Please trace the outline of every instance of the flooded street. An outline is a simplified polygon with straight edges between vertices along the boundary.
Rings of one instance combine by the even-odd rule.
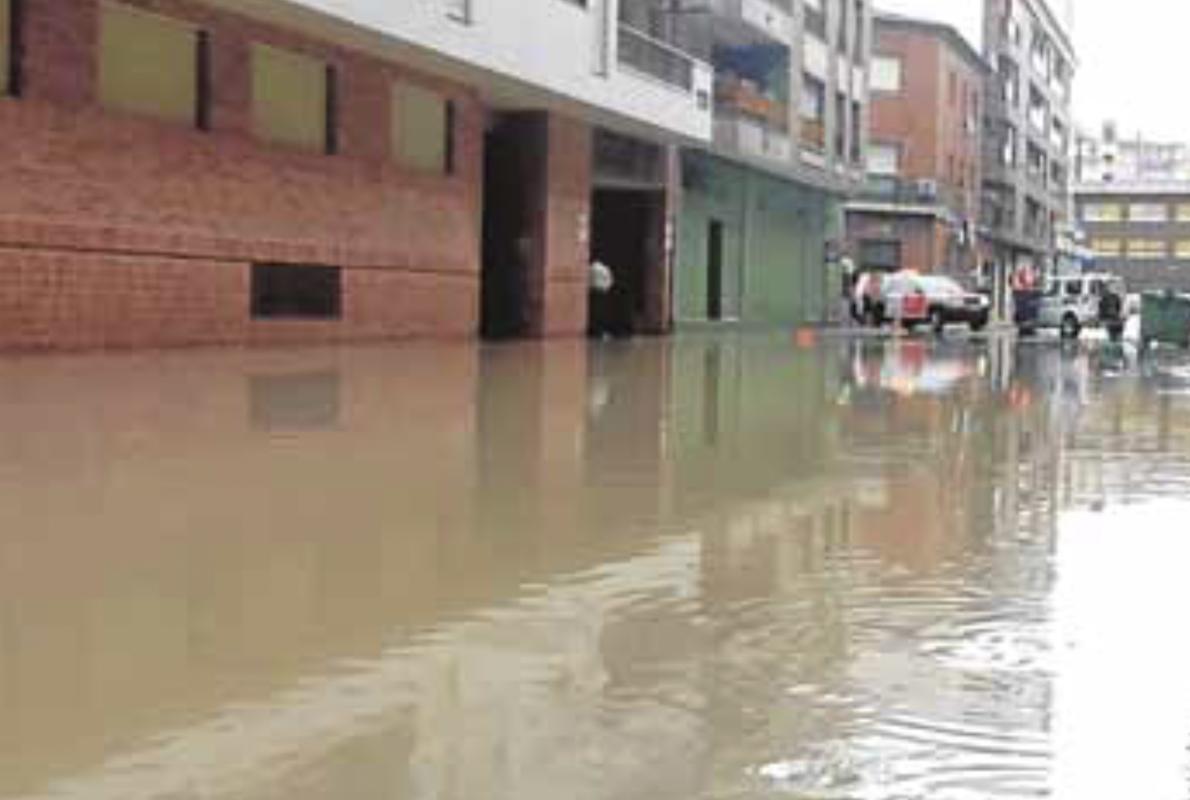
[[[0,360],[0,798],[7,800],[355,799],[416,800],[878,800],[1020,798],[1185,800],[1190,797],[1190,524],[1190,371],[1170,361],[1141,365],[1103,345],[841,340],[798,347],[787,338],[693,336],[672,341],[491,347],[447,346],[114,355]]]

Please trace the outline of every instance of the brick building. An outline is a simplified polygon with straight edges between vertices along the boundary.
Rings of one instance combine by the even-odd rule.
[[[987,66],[979,54],[954,28],[939,23],[881,14],[876,19],[871,83],[872,103],[867,188],[847,206],[848,241],[858,267],[873,270],[911,270],[969,276],[979,267],[975,231],[980,212],[981,162],[981,115]]]
[[[662,330],[668,322],[665,218],[673,202],[665,144],[710,137],[710,68],[621,24],[618,0],[601,0],[585,8],[557,0],[438,0],[384,4],[323,0],[0,0],[0,349],[36,349],[351,340],[414,336],[582,334],[588,319],[587,263],[611,217],[636,224],[635,250],[621,267],[635,329]],[[603,193],[611,169],[597,158],[596,139],[619,135],[653,159],[651,177],[625,194]]]
[[[1112,273],[1124,279],[1130,291],[1174,289],[1183,292],[1190,291],[1190,182],[1102,182],[1079,184],[1074,189],[1076,213],[1093,258],[1093,269]]]

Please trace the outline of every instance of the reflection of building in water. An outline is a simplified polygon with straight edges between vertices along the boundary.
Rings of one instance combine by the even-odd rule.
[[[821,695],[848,695],[861,680],[897,696],[920,700],[931,684],[961,711],[966,690],[925,680],[908,643],[1045,592],[1056,479],[1052,423],[1027,362],[1006,385],[994,363],[981,372],[976,351],[918,353],[913,359],[959,361],[964,376],[946,391],[911,396],[853,384],[837,350],[796,351],[782,340],[690,339],[585,350],[568,344],[478,352],[464,348],[220,354],[7,363],[0,370],[0,614],[0,798],[275,797],[545,798],[692,797],[714,786],[739,795],[739,778],[778,747],[843,738],[865,720],[861,706],[810,702]],[[318,400],[292,411],[290,392],[244,376],[298,376],[293,393]],[[333,426],[314,426],[309,408],[338,410]],[[1028,709],[1044,708],[1036,682],[1026,682]],[[1168,431],[1181,429],[1171,406]]]

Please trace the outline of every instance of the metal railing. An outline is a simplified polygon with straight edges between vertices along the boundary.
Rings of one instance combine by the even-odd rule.
[[[619,24],[618,58],[619,63],[687,92],[693,91],[695,64],[694,58],[673,46],[652,37],[628,25]]]
[[[963,205],[961,194],[951,187],[931,180],[910,179],[893,176],[869,175],[857,191],[856,199],[906,206],[944,206],[959,211]]]

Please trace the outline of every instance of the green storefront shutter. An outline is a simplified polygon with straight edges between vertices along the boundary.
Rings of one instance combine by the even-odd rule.
[[[327,142],[327,71],[325,63],[316,59],[265,45],[256,44],[252,50],[253,127],[256,134],[263,139],[323,152]]]
[[[196,115],[197,68],[196,54],[197,31],[190,25],[118,3],[104,2],[101,6],[99,85],[100,102],[106,107],[176,122],[193,123]]]
[[[443,97],[434,92],[420,87],[402,83],[394,86],[392,131],[393,139],[393,151],[401,163],[416,169],[435,172],[445,172],[447,168],[447,139],[449,135],[447,104]]]

